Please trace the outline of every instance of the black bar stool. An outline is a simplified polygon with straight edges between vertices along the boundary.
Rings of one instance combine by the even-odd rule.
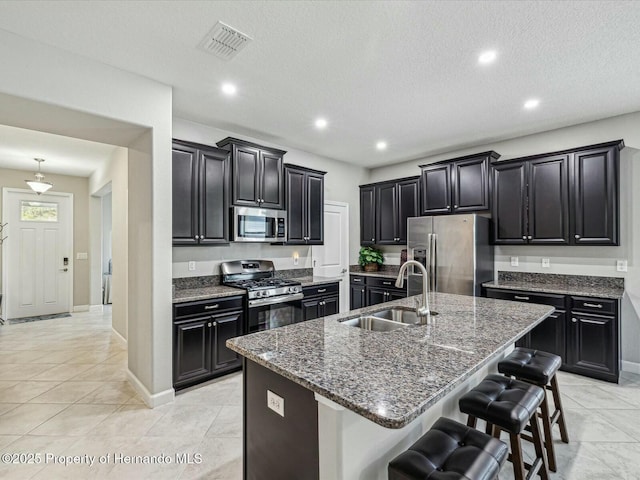
[[[541,407],[541,417],[545,438],[545,444],[550,471],[556,472],[557,468],[552,433],[553,426],[557,423],[560,430],[561,440],[565,443],[569,443],[569,438],[563,411],[556,374],[562,363],[561,357],[551,353],[518,347],[497,365],[499,372],[533,384],[541,387],[546,391]],[[555,411],[551,415],[546,393],[547,390],[551,390],[554,401]]]
[[[508,455],[508,446],[501,441],[474,429],[449,419],[441,417],[426,434],[425,434],[406,451],[402,453],[390,462],[388,468],[388,480],[423,480],[427,478],[431,480],[448,479],[488,480],[496,478]]]
[[[487,424],[486,433],[492,433],[494,437],[499,438],[501,430],[510,434],[511,452],[509,459],[513,464],[515,480],[521,480],[525,479],[525,468],[530,471],[526,478],[530,478],[537,474],[544,480],[549,478],[544,450],[536,413],[544,398],[544,390],[538,386],[499,375],[493,374],[487,376],[474,388],[461,397],[459,401],[460,410],[468,415],[468,426],[475,427],[478,418],[484,420]],[[528,423],[531,428],[532,435],[531,439],[535,447],[536,459],[531,465],[524,462],[521,444],[521,434]]]

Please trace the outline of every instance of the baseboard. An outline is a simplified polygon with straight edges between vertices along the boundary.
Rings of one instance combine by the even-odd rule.
[[[88,312],[90,309],[89,305],[77,305],[73,307],[73,312]]]
[[[622,371],[631,373],[638,374],[640,375],[640,363],[627,361],[622,361],[621,363],[621,367]]]
[[[151,394],[135,375],[127,368],[127,378],[134,388],[140,395],[147,406],[154,408],[174,401],[175,397],[175,390],[172,388],[166,390],[155,394]]]
[[[103,313],[104,311],[104,306],[101,304],[97,304],[99,305],[92,305],[89,307],[89,311],[93,313]]]
[[[127,339],[122,336],[118,331],[113,328],[113,325],[112,327],[112,333],[116,335],[126,346],[128,344]]]

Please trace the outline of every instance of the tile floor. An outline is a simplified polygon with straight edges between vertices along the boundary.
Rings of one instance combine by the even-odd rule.
[[[76,314],[68,318],[6,326],[0,326],[0,454],[37,453],[50,455],[48,464],[0,464],[0,478],[5,479],[193,479],[212,479],[239,480],[241,476],[241,377],[238,373],[179,394],[174,403],[154,409],[147,408],[125,380],[126,352],[121,340],[111,332],[110,314]],[[620,386],[560,372],[559,377],[572,442],[566,446],[557,439],[558,473],[551,475],[551,479],[595,480],[640,479],[640,376],[624,373]],[[172,463],[135,465],[113,462],[116,454],[134,456],[168,456]],[[80,461],[87,455],[96,457],[96,464],[65,465],[53,463],[53,458],[77,456]],[[176,454],[191,454],[192,464],[176,462]],[[503,480],[514,478],[508,463],[499,477]],[[107,463],[99,464],[99,456],[110,455]],[[531,450],[525,441],[525,454],[530,455]],[[197,454],[201,455],[201,463],[195,462]]]

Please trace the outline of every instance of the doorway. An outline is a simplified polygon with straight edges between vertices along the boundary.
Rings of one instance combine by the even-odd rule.
[[[6,296],[5,319],[13,319],[57,314],[70,312],[73,304],[73,264],[72,260],[73,246],[73,195],[68,193],[53,193],[37,195],[30,190],[3,188],[3,217],[7,223],[5,229],[8,237],[3,244],[3,265],[5,265],[3,282]]]

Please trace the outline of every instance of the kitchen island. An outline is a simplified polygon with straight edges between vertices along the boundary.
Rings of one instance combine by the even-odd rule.
[[[387,462],[409,446],[441,415],[457,418],[457,398],[477,383],[512,348],[513,343],[553,312],[553,307],[457,295],[433,293],[430,297],[431,309],[438,313],[425,325],[413,325],[386,332],[369,331],[340,323],[345,320],[392,307],[414,307],[417,296],[229,340],[226,345],[244,357],[244,444],[245,478],[385,479]]]

